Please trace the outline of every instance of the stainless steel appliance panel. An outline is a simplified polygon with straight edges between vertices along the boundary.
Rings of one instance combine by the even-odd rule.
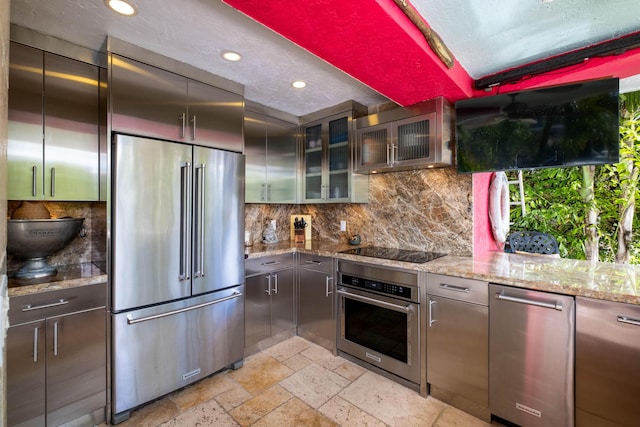
[[[576,425],[583,427],[637,426],[640,419],[640,406],[637,401],[640,395],[640,306],[578,297],[576,301]]]
[[[7,174],[9,182],[7,189],[7,199],[12,200],[42,200],[43,189],[43,85],[43,51],[12,42],[10,46],[9,90],[8,94],[7,161]]]
[[[111,125],[113,131],[172,140],[183,140],[188,143],[187,102],[187,78],[116,54],[111,54],[110,68],[111,86]]]
[[[112,310],[118,311],[180,298],[191,295],[191,283],[189,279],[190,265],[189,255],[191,232],[191,200],[192,146],[116,134],[114,152],[113,194],[114,208],[112,246],[113,255]]]
[[[427,342],[427,380],[429,384],[442,388],[486,408],[489,404],[488,378],[489,358],[488,342],[489,316],[488,306],[477,305],[431,295],[428,297]]]
[[[339,322],[337,347],[341,351],[416,384],[420,384],[420,320],[419,305],[409,302],[344,287],[339,284],[337,292],[338,298]]]
[[[75,420],[80,415],[87,415],[106,406],[106,310],[102,308],[49,319],[47,321],[46,351],[47,365],[47,426],[57,426]]]
[[[9,426],[32,427],[40,427],[45,425],[46,409],[46,372],[45,349],[45,320],[9,327],[7,331],[7,388],[8,392],[6,396],[7,420]]]
[[[44,186],[45,198],[51,200],[66,200],[95,201],[99,199],[99,68],[93,65],[65,58],[49,53],[44,53],[44,83],[45,87],[44,108],[44,138],[45,182]]]
[[[193,239],[191,263],[192,293],[198,294],[241,284],[244,283],[244,156],[236,153],[194,146],[193,175]]]
[[[490,284],[490,366],[490,407],[491,413],[521,426],[563,426],[570,427],[574,425],[574,382],[575,306],[573,297]]]
[[[113,364],[113,413],[118,414],[203,378],[243,358],[244,346],[244,285],[204,295],[149,308],[112,315],[113,343],[115,350]]]
[[[239,152],[243,152],[243,111],[244,107],[243,96],[193,80],[188,80],[187,86],[188,100],[188,141],[200,145]]]

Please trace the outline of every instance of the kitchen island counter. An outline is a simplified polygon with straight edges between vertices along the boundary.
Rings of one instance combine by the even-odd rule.
[[[630,265],[610,263],[593,263],[581,260],[524,254],[511,254],[499,252],[490,252],[482,256],[470,257],[449,255],[421,264],[344,254],[339,251],[356,247],[351,245],[332,242],[312,241],[301,244],[285,241],[270,245],[258,244],[244,249],[249,258],[292,252],[301,252],[390,267],[401,268],[480,280],[523,288],[625,303],[640,305],[640,265]]]

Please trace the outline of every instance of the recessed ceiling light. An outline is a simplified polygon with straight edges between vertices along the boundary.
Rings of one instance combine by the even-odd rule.
[[[292,84],[293,87],[299,89],[306,87],[306,83],[303,81],[294,81]]]
[[[120,14],[127,16],[134,16],[137,12],[133,5],[125,1],[121,0],[105,0],[106,5],[114,11]]]
[[[228,51],[226,50],[221,53],[222,58],[226,60],[234,62],[239,61],[243,58],[242,57],[239,53],[232,51]]]

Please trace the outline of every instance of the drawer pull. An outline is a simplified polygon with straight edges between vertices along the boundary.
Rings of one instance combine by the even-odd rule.
[[[469,293],[471,289],[467,287],[464,287],[447,284],[440,284],[440,286],[439,286],[441,289],[450,290],[454,291],[459,292]]]
[[[640,326],[640,319],[637,319],[621,315],[617,315],[617,321],[621,323],[624,323],[636,326]]]
[[[47,303],[39,305],[33,305],[29,304],[24,306],[23,305],[22,312],[26,312],[36,310],[64,305],[69,303],[69,301],[64,299],[60,299],[55,302]]]
[[[268,261],[270,262],[265,262],[260,265],[266,266],[271,265],[276,265],[282,263],[279,261]]]
[[[310,260],[306,260],[305,263],[309,264],[320,265],[323,263],[320,261]]]

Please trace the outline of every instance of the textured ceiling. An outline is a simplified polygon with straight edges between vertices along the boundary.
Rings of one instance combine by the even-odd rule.
[[[110,35],[243,84],[246,99],[299,116],[352,99],[369,107],[390,100],[406,105],[441,95],[453,100],[487,94],[474,90],[474,79],[631,33],[640,31],[640,2],[636,0],[413,0],[413,4],[453,53],[457,61],[451,70],[444,66],[427,44],[423,35],[409,20],[393,0],[309,0],[294,2],[290,0],[224,0],[187,0],[176,2],[162,2],[154,0],[131,0],[139,11],[133,18],[124,18],[108,10],[102,0],[11,0],[11,23],[94,49],[102,48],[106,35]],[[506,91],[608,76],[621,77],[624,92],[640,88],[640,49],[636,48],[616,56],[589,59],[578,65],[524,80],[498,89]],[[220,52],[227,49],[241,52],[243,61],[230,64],[220,58]],[[296,91],[289,85],[296,79],[306,80],[308,87]]]

